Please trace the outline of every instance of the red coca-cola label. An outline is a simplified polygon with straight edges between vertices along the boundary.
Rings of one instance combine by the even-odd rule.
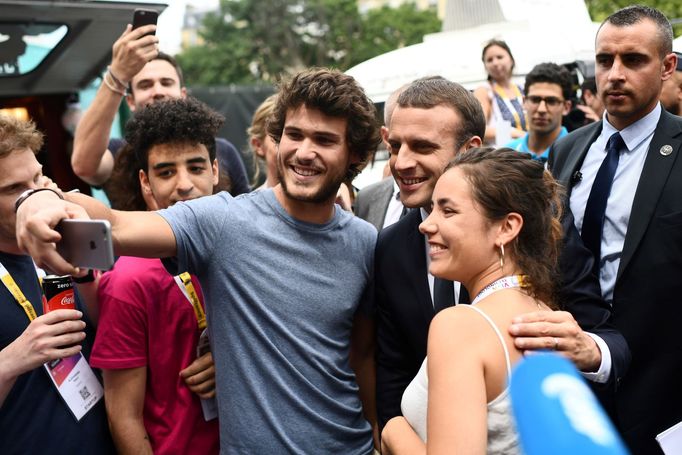
[[[45,302],[44,312],[46,313],[50,311],[61,309],[76,309],[74,293],[73,289],[68,289],[58,293]]]

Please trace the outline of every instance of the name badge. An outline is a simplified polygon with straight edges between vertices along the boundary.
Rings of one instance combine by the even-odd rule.
[[[48,362],[44,366],[51,380],[69,409],[78,422],[98,402],[103,398],[103,388],[81,352],[73,356]]]
[[[216,398],[212,398],[204,399],[200,399],[203,414],[205,421],[209,421],[218,418],[218,408]],[[207,329],[204,329],[201,333],[197,348],[197,357],[199,357],[210,351],[210,347]]]

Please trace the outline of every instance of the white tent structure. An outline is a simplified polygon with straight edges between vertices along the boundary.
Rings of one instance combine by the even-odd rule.
[[[679,37],[673,40],[673,50],[678,52],[682,52],[682,36]]]
[[[578,60],[594,60],[594,40],[598,24],[592,22],[584,2],[580,0],[449,0],[457,3],[454,8],[460,16],[455,19],[461,24],[466,22],[467,12],[480,19],[482,10],[501,12],[504,20],[493,23],[484,23],[473,27],[427,35],[421,43],[403,48],[378,56],[349,69],[347,73],[358,80],[372,100],[377,103],[385,101],[392,91],[417,78],[432,75],[440,75],[472,89],[484,81],[486,76],[481,59],[481,51],[484,44],[493,37],[503,39],[509,44],[516,61],[515,75],[519,77],[518,82],[522,82],[522,77],[535,65],[542,62],[566,63]]]

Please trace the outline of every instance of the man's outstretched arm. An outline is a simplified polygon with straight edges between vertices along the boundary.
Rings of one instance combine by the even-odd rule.
[[[81,194],[68,193],[63,196],[68,200],[59,199],[56,193],[49,191],[41,191],[33,194],[24,200],[17,213],[17,237],[18,245],[35,260],[39,266],[48,268],[54,272],[63,275],[68,274],[80,276],[82,272],[67,262],[57,253],[55,243],[62,238],[55,228],[61,219],[105,219],[111,223],[114,249],[117,255],[125,255],[158,258],[176,256],[176,245],[175,236],[170,226],[161,216],[154,212],[129,212],[112,210],[95,199]]]
[[[107,74],[107,82],[103,81],[90,107],[84,114],[75,132],[73,152],[71,159],[71,164],[75,174],[90,185],[100,185],[107,181],[112,173],[114,160],[112,153],[108,149],[108,142],[112,124],[126,88],[120,86]],[[144,36],[144,34],[156,30],[154,25],[143,26],[133,31],[129,25],[113,46],[110,71],[113,76],[125,85],[143,68],[146,63],[158,55],[157,43],[158,39],[153,35]]]

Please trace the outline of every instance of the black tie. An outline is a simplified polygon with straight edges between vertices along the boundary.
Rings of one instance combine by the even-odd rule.
[[[451,280],[446,280],[434,277],[434,309],[436,313],[443,309],[454,305],[454,284]],[[459,300],[458,304],[470,304],[470,298],[468,293],[464,286],[460,285]]]
[[[434,311],[437,313],[443,309],[450,307],[454,305],[454,285],[452,281],[438,278],[439,277],[434,277],[434,290],[433,294],[434,302]]]
[[[459,304],[470,304],[470,297],[467,290],[466,289],[463,285],[460,285],[459,298]]]
[[[624,142],[620,134],[616,132],[609,138],[606,149],[607,153],[598,171],[592,186],[586,205],[582,227],[581,236],[586,247],[592,251],[595,259],[593,271],[598,275],[599,267],[601,257],[600,252],[605,213],[608,198],[611,191],[613,180],[619,161],[620,151],[626,147]]]

